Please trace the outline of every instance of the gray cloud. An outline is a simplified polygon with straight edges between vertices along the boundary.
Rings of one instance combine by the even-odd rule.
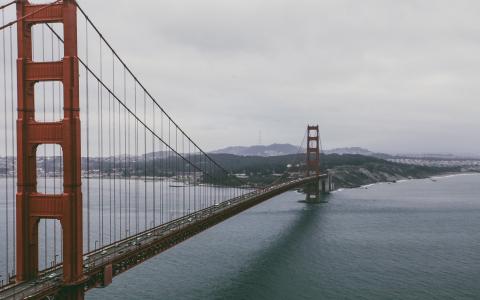
[[[261,129],[264,143],[281,142],[300,143],[307,122],[320,123],[324,146],[330,148],[340,146],[363,146],[377,151],[400,152],[465,152],[480,153],[479,128],[480,54],[480,2],[472,0],[449,1],[445,0],[320,0],[224,0],[100,1],[82,0],[81,4],[107,38],[165,108],[204,148],[211,149],[231,145],[256,143]]]

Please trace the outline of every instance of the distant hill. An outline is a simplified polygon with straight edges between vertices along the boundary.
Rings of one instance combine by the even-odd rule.
[[[219,154],[230,154],[240,156],[255,156],[266,157],[288,155],[293,154],[297,154],[300,147],[289,144],[270,144],[272,145],[234,146],[228,147],[221,149],[213,151],[210,153]],[[326,154],[353,155],[359,155],[375,157],[384,159],[389,157],[389,155],[381,153],[376,153],[364,148],[358,147],[348,147],[344,148],[337,148],[329,150],[325,150],[322,152]],[[303,148],[300,152],[306,152]]]
[[[392,162],[371,156],[365,156],[357,154],[322,154],[320,160],[322,169],[329,169],[336,187],[337,188],[352,187],[356,187],[377,182],[393,182],[404,179],[423,178],[453,172],[461,172],[461,167],[435,167],[404,164]],[[229,171],[235,174],[241,175],[246,181],[254,185],[259,184],[268,184],[277,179],[279,174],[283,174],[286,172],[298,172],[304,166],[305,154],[299,155],[289,154],[291,155],[265,157],[253,156],[239,156],[231,154],[212,154],[212,158]]]
[[[338,148],[322,151],[326,154],[330,154],[349,155],[360,155],[378,158],[385,159],[391,158],[393,156],[388,154],[382,153],[373,152],[367,149],[359,147],[347,147],[343,148]]]
[[[322,151],[326,154],[354,155],[360,155],[367,156],[384,159],[405,158],[417,159],[438,160],[455,160],[476,159],[480,159],[480,155],[472,154],[457,154],[427,153],[391,154],[381,153],[377,152],[373,152],[367,149],[359,147],[347,147],[343,148],[338,148]]]
[[[279,156],[292,154],[296,154],[299,150],[300,147],[289,144],[272,144],[267,146],[263,145],[243,146],[233,146],[213,151],[210,153],[219,154],[230,154],[240,156],[258,156],[262,157]]]
[[[367,156],[375,156],[376,153],[373,152],[367,149],[366,149],[359,147],[348,147],[344,148],[338,148],[322,151],[326,154],[341,154],[339,155],[348,154],[355,155],[355,154]]]

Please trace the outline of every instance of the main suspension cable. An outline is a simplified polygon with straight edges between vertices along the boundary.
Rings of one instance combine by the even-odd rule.
[[[42,11],[54,5],[58,4],[62,2],[61,0],[57,0],[57,1],[51,3],[44,6],[34,11],[6,24],[0,27],[0,31],[6,28],[16,24],[21,21]],[[17,2],[18,1],[13,1],[8,4],[1,7],[0,8],[1,9],[5,8],[12,4]]]
[[[75,1],[77,7],[82,14],[106,45],[132,77],[136,81],[139,86],[155,104],[171,121],[178,129],[179,131],[189,139],[196,148],[219,168],[223,170],[227,174],[231,173],[219,164],[209,155],[198,146],[183,130],[160,105],[139,80],[135,74],[131,70],[106,39],[100,31],[77,2]],[[247,183],[237,177],[234,178],[241,184],[245,184]]]

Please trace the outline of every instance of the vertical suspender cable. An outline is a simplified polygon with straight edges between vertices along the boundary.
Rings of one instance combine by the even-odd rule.
[[[100,161],[100,194],[99,192],[100,200],[100,206],[101,216],[100,225],[101,233],[99,242],[100,246],[104,246],[104,187],[103,183],[104,171],[104,166],[103,162],[104,158],[103,145],[103,135],[104,131],[103,124],[103,88],[104,87],[100,86],[100,95],[99,99],[100,103],[100,107],[99,111],[100,115],[100,153],[99,157]],[[100,56],[99,55],[100,71],[100,79],[103,80],[103,58],[102,43],[102,39],[100,38],[99,50]]]
[[[97,248],[96,241],[100,242],[101,240],[101,229],[102,223],[101,225],[102,220],[101,213],[102,215],[101,208],[101,188],[102,190],[101,181],[102,164],[101,159],[101,130],[98,134],[98,150],[97,148],[98,153],[97,157],[98,173],[98,181],[97,179],[98,187],[98,240],[95,241],[95,246],[94,244],[95,249]],[[101,123],[102,113],[103,113],[101,109],[100,90],[100,85],[101,84],[97,83],[97,105],[98,109],[97,112]]]
[[[107,173],[108,175],[107,180],[108,178],[108,184],[109,200],[108,205],[109,209],[108,213],[109,219],[109,243],[111,243],[112,233],[112,191],[111,168],[111,161],[112,157],[111,148],[111,111],[112,113],[111,104],[111,96],[109,93],[108,98],[108,125],[106,129],[107,131],[106,133],[108,137],[108,162],[106,168]]]
[[[189,163],[188,166],[188,201],[189,213],[193,212],[190,210],[192,209],[191,204],[191,189],[192,185],[191,178],[191,163]],[[189,141],[188,146],[188,156],[190,162],[192,158],[191,155],[191,144]]]
[[[91,229],[90,228],[91,219],[90,212],[90,151],[90,134],[89,130],[90,126],[90,119],[89,96],[89,72],[85,69],[86,95],[86,153],[87,157],[86,162],[87,173],[86,171],[87,181],[86,183],[87,187],[87,252],[91,251],[90,245],[91,241],[90,234]],[[85,41],[86,61],[87,65],[89,64],[88,45],[89,47],[88,40],[88,24],[89,23],[85,22]]]
[[[156,144],[154,135],[152,135],[153,165],[153,176],[152,180],[153,184],[152,183],[153,189],[153,227],[157,226],[156,225],[156,170],[156,152],[155,154],[156,148]],[[156,132],[155,111],[155,107],[153,103],[152,104],[152,115],[153,127],[153,131]]]
[[[123,174],[124,172],[124,177],[128,176],[129,178],[129,171],[127,168],[127,116],[127,112],[128,111],[124,110],[124,117],[123,121],[124,125],[124,169]],[[124,211],[125,217],[125,239],[127,236],[127,198],[128,200],[127,193],[127,186],[126,182],[124,182],[125,208],[125,213]],[[126,71],[127,70],[123,69],[123,73],[124,93],[124,99],[125,103],[127,103],[126,86]],[[128,178],[124,178],[125,181]]]
[[[193,188],[192,195],[193,201],[192,199],[193,204],[192,204],[194,212],[198,210],[198,206],[196,202],[197,201],[196,198],[198,185],[197,170],[195,167],[192,168],[193,178]],[[197,160],[196,148],[194,144],[192,142],[192,166],[194,166],[198,165],[197,164],[196,158]]]
[[[116,223],[116,171],[117,168],[116,163],[116,126],[116,100],[112,97],[113,110],[112,115],[113,115],[112,126],[113,157],[113,170],[112,168],[113,176],[113,241],[116,241],[116,234],[117,230]],[[115,58],[112,53],[112,90],[115,95]]]
[[[44,263],[44,268],[47,268],[48,264],[47,257],[47,245],[49,244],[47,240],[48,239],[47,226],[47,220],[43,218],[44,226]],[[48,146],[44,145],[43,150],[44,154],[43,158],[44,186],[44,192],[46,195],[47,191],[47,147]],[[42,61],[45,61],[45,44],[44,46],[45,40],[45,26],[41,25],[41,34],[42,38],[41,42],[42,46]],[[46,84],[42,83],[43,99],[43,122],[46,123],[46,96],[45,85]]]
[[[112,145],[111,140],[112,136],[111,132],[112,118],[111,119],[112,111],[112,107],[111,103],[112,103],[111,95],[109,93],[108,95],[108,125],[106,129],[107,129],[108,142],[108,160],[107,158],[108,163],[106,167],[106,170],[108,175],[107,180],[108,178],[108,184],[109,200],[108,204],[109,212],[108,210],[109,222],[109,244],[111,244],[112,240],[112,187],[111,172],[112,166],[111,162],[112,158],[111,145]]]
[[[176,195],[175,199],[175,203],[176,217],[178,217],[178,212],[180,211],[179,194],[179,189],[177,188],[174,190],[176,191],[175,195]],[[175,177],[178,184],[179,180],[179,168],[178,163],[179,165],[179,159],[178,155],[179,154],[175,154]],[[175,151],[178,153],[178,127],[175,126]]]
[[[115,125],[118,126],[118,164],[117,168],[121,170],[122,170],[121,154],[122,150],[121,151],[122,147],[121,140],[122,142],[121,123],[121,107],[119,104],[118,111],[118,123]],[[118,195],[119,201],[119,232],[119,239],[121,239],[122,225],[122,175],[119,175],[119,191]],[[118,171],[117,169],[117,173],[118,175]],[[114,229],[117,230],[117,228]]]
[[[164,219],[164,211],[165,211],[163,199],[164,193],[164,183],[163,179],[165,178],[164,171],[165,167],[164,158],[163,143],[161,143],[160,146],[160,157],[161,155],[160,162],[160,170],[163,171],[159,174],[162,176],[162,180],[160,183],[160,207],[161,211],[160,216],[160,223],[162,223],[163,225]],[[164,129],[163,122],[163,114],[160,110],[160,117],[161,125],[160,123],[161,131],[161,136],[162,140],[164,139],[163,132],[163,127]]]
[[[60,84],[57,85],[58,89],[58,105],[60,113],[60,118],[64,119],[63,118],[64,113],[62,109],[63,107],[63,96],[62,92],[64,87]],[[59,224],[60,228],[60,242],[59,240],[60,248],[60,256],[62,262],[63,260],[63,236],[62,232],[61,224]],[[60,60],[62,57],[61,47],[60,43],[61,41],[58,36],[57,39],[57,47],[58,59]],[[59,164],[60,162],[60,170],[59,170],[62,177],[63,179],[63,152],[61,149]],[[50,28],[48,25],[47,23],[47,27]],[[63,186],[63,181],[61,183]]]
[[[147,139],[146,128],[144,125],[144,230],[148,229],[147,228],[147,176]],[[147,124],[147,119],[146,121],[147,116],[146,109],[146,95],[144,90],[144,98],[143,96],[144,102],[144,123]]]
[[[140,232],[139,231],[139,190],[138,192],[139,186],[138,180],[139,178],[139,168],[138,170],[139,164],[139,150],[138,146],[139,141],[138,132],[138,121],[139,120],[135,119],[135,172],[135,202],[136,224],[136,233]],[[135,99],[135,116],[137,116],[137,84],[135,81],[134,85]]]
[[[15,159],[16,155],[15,149],[15,117],[14,119],[15,111],[14,83],[14,68],[13,41],[12,43],[13,37],[12,28],[11,26],[9,30],[10,34],[10,79],[11,101],[11,116],[12,124],[11,122],[12,130],[11,138],[12,152],[12,173],[13,177],[12,184],[13,182],[12,193],[12,198],[14,202],[15,200],[16,176],[16,163]],[[12,274],[15,274],[16,258],[16,233],[13,229],[13,263]],[[16,218],[15,209],[12,209],[12,213],[13,227],[16,223]]]
[[[180,162],[182,165],[182,183],[183,189],[182,187],[183,209],[182,207],[183,212],[183,216],[185,216],[186,209],[185,200],[185,170],[184,165],[185,167],[185,163],[184,161],[180,161]],[[183,156],[185,154],[184,143],[184,135],[182,135],[182,152]]]
[[[53,194],[57,194],[56,181],[57,177],[56,175],[57,171],[56,166],[56,156],[57,154],[55,145],[52,145],[53,153]],[[57,243],[56,233],[57,229],[57,222],[53,222],[53,265],[56,265],[57,261],[56,256],[57,258],[57,251],[56,253]],[[55,112],[55,103],[56,105],[55,96],[55,85],[53,81],[51,83],[51,90],[53,118],[54,120],[58,120]],[[50,32],[51,40],[51,61],[54,61],[54,37],[53,32]]]
[[[9,196],[8,189],[9,191],[8,183],[9,185],[8,176],[8,144],[6,140],[4,142],[5,152],[5,184],[7,191],[7,195],[5,203],[5,228],[6,234],[5,238],[6,242],[5,244],[6,268],[6,277],[7,284],[9,279],[9,219],[9,214],[8,216],[9,208]],[[4,116],[8,115],[7,114],[7,91],[6,87],[7,83],[6,76],[6,61],[5,32],[6,31],[2,30],[3,49],[3,53],[2,57],[3,61],[3,80],[4,102]],[[7,119],[5,116],[4,121],[4,129],[5,135],[7,132]],[[2,25],[5,24],[4,10],[2,10]],[[6,134],[4,138],[6,139]]]
[[[111,148],[112,145],[111,140],[112,136],[111,132],[112,124],[112,109],[111,105],[112,101],[110,93],[108,96],[108,124],[107,128],[108,144],[108,162],[107,167],[109,194],[109,205],[108,203],[109,209],[109,244],[111,244],[112,240],[112,186],[111,173],[112,167],[111,169],[112,163],[111,165],[112,155]]]
[[[169,175],[168,195],[167,200],[168,205],[167,214],[168,212],[167,219],[168,217],[167,221],[170,221],[171,219],[171,208],[172,210],[171,203],[172,200],[170,184],[171,176],[171,151],[169,148],[168,152],[167,161],[168,163],[167,168]],[[168,131],[168,144],[171,145],[171,122],[169,118],[168,122],[169,126]]]
[[[128,140],[128,146],[128,196],[128,227],[127,231],[129,236],[131,233],[131,183],[132,170],[131,161],[131,146],[130,148],[131,142],[131,125],[130,121],[132,116],[128,115],[128,135],[126,140],[126,144]],[[125,115],[127,115],[126,109],[125,111]]]

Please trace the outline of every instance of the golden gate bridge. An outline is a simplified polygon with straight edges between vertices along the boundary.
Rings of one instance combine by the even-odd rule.
[[[320,139],[318,126],[309,126],[290,170],[268,185],[247,183],[221,166],[180,127],[147,90],[75,0],[67,0],[36,4],[21,0],[1,4],[0,51],[0,120],[0,223],[0,299],[83,299],[85,292],[92,288],[108,286],[115,276],[204,230],[259,203],[291,189],[303,187],[310,199],[331,189],[330,177],[320,166]]]

